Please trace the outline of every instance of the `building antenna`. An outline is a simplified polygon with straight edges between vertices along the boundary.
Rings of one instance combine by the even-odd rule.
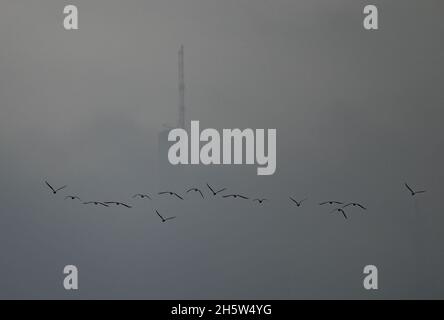
[[[185,93],[184,72],[184,48],[181,44],[180,49],[178,55],[178,78],[179,100],[179,108],[178,127],[181,128],[185,129]]]

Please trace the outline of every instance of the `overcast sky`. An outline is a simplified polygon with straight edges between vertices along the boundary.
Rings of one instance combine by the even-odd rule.
[[[442,36],[444,32],[442,0],[371,1],[379,7],[379,31],[368,32],[362,27],[364,0],[226,0],[74,1],[79,9],[79,31],[63,30],[63,4],[56,0],[28,1],[17,0],[0,3],[0,232],[0,298],[282,298],[444,298],[443,214],[442,189],[444,154]],[[200,121],[201,128],[277,128],[277,170],[273,176],[256,176],[256,166],[195,167],[172,171],[167,164],[167,155],[158,153],[158,136],[164,125],[177,123],[177,52],[181,44],[185,45],[186,119]],[[213,198],[204,187],[207,182],[232,192],[271,199],[261,206],[249,201]],[[348,221],[317,204],[324,200],[357,201],[367,206],[369,210],[350,209]],[[83,200],[125,201],[134,205],[133,209],[91,207],[63,199],[66,194],[79,195]],[[363,266],[374,263],[380,272],[380,290],[370,293],[362,288]],[[74,293],[63,290],[63,266],[74,263],[79,269],[79,291]],[[203,201],[197,194],[186,194],[186,201],[157,197],[156,193],[168,188],[182,194],[190,186],[202,187],[206,197]],[[44,185],[45,178],[57,186],[67,184],[68,188],[54,197]],[[404,187],[404,182],[428,192],[412,198]],[[176,219],[164,224],[154,215],[154,208]],[[135,200],[130,197],[137,192],[150,192],[154,200]],[[287,197],[309,198],[300,209],[296,208]]]

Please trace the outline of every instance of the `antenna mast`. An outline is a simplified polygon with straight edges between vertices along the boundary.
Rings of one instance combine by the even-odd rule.
[[[185,93],[184,72],[184,48],[182,44],[181,46],[178,55],[178,78],[179,100],[179,110],[178,127],[185,129]]]

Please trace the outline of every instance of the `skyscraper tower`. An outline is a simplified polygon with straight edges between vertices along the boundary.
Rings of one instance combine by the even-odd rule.
[[[181,128],[185,129],[185,93],[184,72],[184,48],[182,44],[181,46],[178,55],[178,78],[179,100],[179,110],[178,127]]]

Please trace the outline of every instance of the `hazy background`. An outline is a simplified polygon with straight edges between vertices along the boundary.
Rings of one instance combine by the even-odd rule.
[[[226,298],[444,298],[444,274],[442,181],[444,177],[443,74],[443,1],[237,0],[20,1],[7,0],[0,2],[0,298],[173,298],[177,299]],[[277,172],[272,176],[256,176],[256,166],[202,166],[180,170],[164,170],[168,156],[158,154],[158,135],[164,123],[174,124],[177,119],[177,51],[182,43],[185,47],[185,68],[187,120],[200,120],[201,128],[277,128]],[[272,200],[260,206],[250,201],[213,199],[205,188],[205,201],[196,194],[186,194],[186,201],[155,197],[152,201],[132,200],[131,196],[138,191],[154,194],[167,188],[182,193],[190,186],[204,187],[206,182],[254,197],[265,197]],[[317,203],[327,200],[359,201],[369,208],[365,213],[350,208],[348,221]],[[134,205],[133,210],[91,207],[63,199],[66,194],[77,194],[85,200],[126,201]],[[379,8],[380,31],[365,31],[362,25],[364,4],[376,4]],[[369,263],[379,267],[379,291],[364,291],[362,268]],[[79,291],[64,291],[62,269],[67,263],[79,267]],[[63,27],[63,5],[76,4],[79,10],[79,31],[66,31]],[[44,185],[45,178],[57,186],[68,184],[67,190],[54,197]],[[403,185],[404,181],[428,192],[413,199]],[[175,220],[162,224],[152,211],[156,208],[166,216],[178,216]],[[287,197],[309,198],[300,209],[295,207]]]

